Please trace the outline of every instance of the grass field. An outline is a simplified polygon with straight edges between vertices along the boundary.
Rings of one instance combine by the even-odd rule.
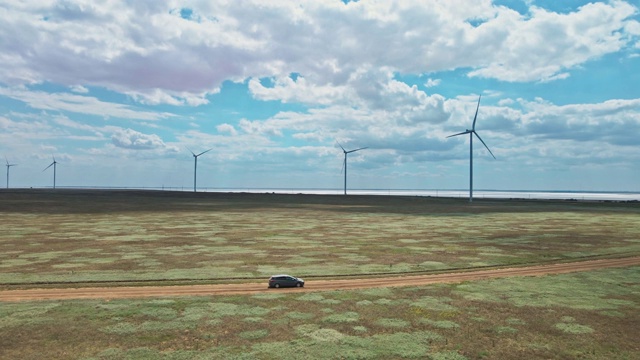
[[[26,287],[30,284],[97,281],[204,279],[211,282],[240,281],[235,278],[264,279],[272,273],[289,272],[312,280],[347,274],[391,273],[578,259],[583,257],[636,255],[640,253],[640,206],[636,203],[605,203],[564,201],[482,200],[469,204],[463,200],[409,197],[277,195],[267,194],[205,194],[123,191],[21,191],[0,191],[0,283],[3,288]],[[239,359],[318,358],[382,359],[398,358],[471,359],[637,359],[640,355],[637,332],[640,321],[640,267],[633,267],[535,278],[511,278],[447,285],[370,290],[288,294],[276,292],[253,296],[173,298],[100,301],[49,301],[0,304],[0,358],[40,359],[46,352],[51,359],[184,359],[235,358]]]
[[[640,322],[640,267],[531,278],[512,278],[451,285],[311,293],[273,293],[251,296],[170,298],[100,301],[49,301],[0,304],[0,359],[41,359],[46,352],[48,359],[394,359],[637,359],[640,352],[637,336]]]
[[[52,282],[195,279],[230,280],[234,278],[263,279],[274,273],[292,273],[308,278],[350,274],[391,273],[527,263],[605,255],[640,254],[640,206],[636,203],[603,203],[485,200],[470,204],[461,199],[440,199],[416,197],[279,195],[261,194],[206,194],[122,191],[25,191],[0,192],[0,284]]]

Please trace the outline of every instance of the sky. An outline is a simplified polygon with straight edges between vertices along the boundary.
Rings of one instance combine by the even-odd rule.
[[[475,129],[495,156],[495,160],[478,139],[473,142],[474,189],[493,190],[640,191],[640,6],[636,1],[528,0],[320,0],[276,1],[265,0],[221,1],[118,0],[99,2],[88,0],[0,1],[0,155],[10,166],[9,187],[52,187],[53,167],[45,169],[56,159],[56,186],[193,188],[195,154],[211,149],[197,159],[197,184],[199,189],[342,189],[344,150],[368,148],[348,154],[347,171],[349,189],[465,189],[469,187],[469,136],[446,137],[471,128],[481,95]]]

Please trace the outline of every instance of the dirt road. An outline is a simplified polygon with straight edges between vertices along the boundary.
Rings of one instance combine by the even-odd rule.
[[[166,286],[70,288],[14,290],[0,291],[0,301],[7,302],[47,300],[94,299],[144,298],[153,297],[186,296],[245,295],[273,292],[299,292],[345,290],[381,287],[416,286],[440,283],[455,283],[469,281],[516,276],[537,276],[568,273],[615,267],[640,266],[640,257],[628,257],[626,258],[593,260],[569,263],[551,264],[526,267],[497,269],[467,272],[456,272],[443,274],[356,279],[334,280],[308,280],[304,288],[284,289],[267,289],[266,282],[256,283],[212,285]]]

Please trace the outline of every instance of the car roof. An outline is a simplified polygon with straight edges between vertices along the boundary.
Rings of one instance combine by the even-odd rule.
[[[287,276],[292,277],[291,275],[285,274],[280,274],[276,275],[272,275],[272,277],[276,277]]]

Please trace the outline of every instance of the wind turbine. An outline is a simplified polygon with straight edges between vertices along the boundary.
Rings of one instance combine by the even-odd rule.
[[[482,143],[492,156],[495,160],[495,157],[489,148],[476,131],[475,128],[479,107],[480,103],[481,95],[480,95],[479,99],[471,130],[467,129],[466,131],[448,136],[446,137],[448,138],[461,135],[469,134],[470,138],[470,179],[469,202],[472,202],[473,198],[473,135],[475,135]]]
[[[350,152],[351,153],[361,150],[366,149],[369,147],[364,147],[348,151],[344,149],[341,144],[337,143],[341,148],[343,150],[344,156],[343,169],[344,167],[344,195],[348,194],[347,193],[347,156]]]
[[[52,166],[53,166],[53,172],[54,170],[53,177],[53,189],[57,188],[56,187],[56,168],[57,160],[56,162],[55,157],[52,156],[53,160],[53,162],[43,170],[43,172],[45,171]]]
[[[5,156],[7,171],[7,179],[6,184],[7,190],[9,187],[9,177],[10,167],[15,166],[17,166],[17,164],[11,164],[9,163],[7,158]]]
[[[194,192],[196,192],[196,181],[197,167],[197,163],[198,157],[213,149],[212,148],[197,154],[196,155],[193,151],[189,150],[192,154],[194,158]]]

